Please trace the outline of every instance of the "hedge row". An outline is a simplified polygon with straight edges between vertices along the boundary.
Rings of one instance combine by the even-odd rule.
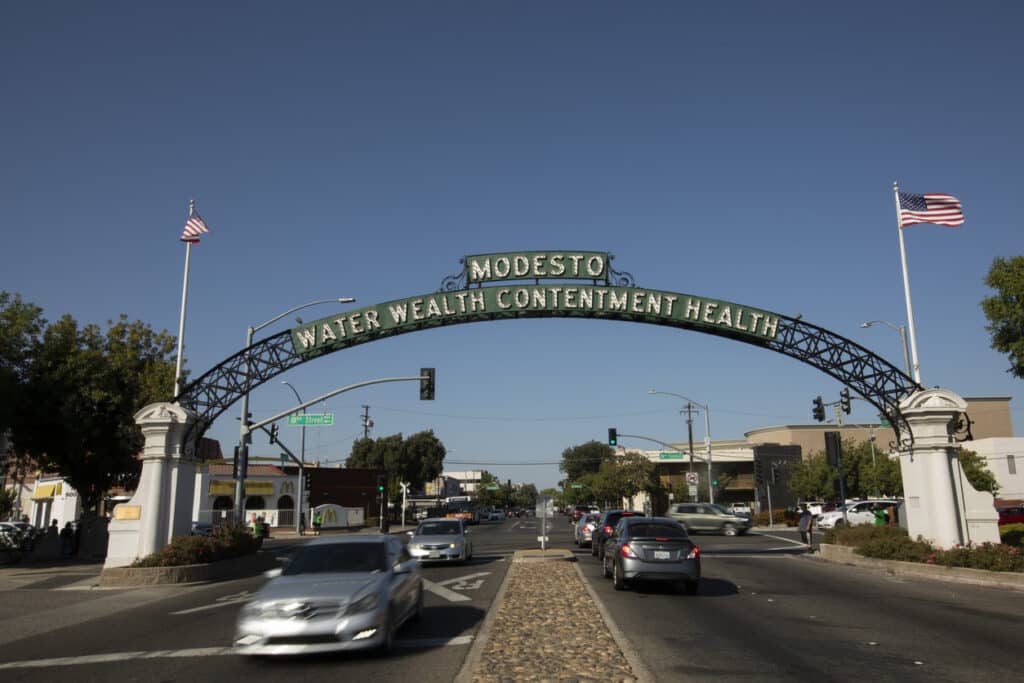
[[[254,553],[259,549],[259,543],[244,525],[224,525],[215,527],[211,536],[186,536],[174,537],[169,544],[157,552],[136,561],[130,566],[137,567],[178,566],[207,563],[239,557]]]
[[[994,571],[1024,572],[1024,523],[1000,527],[1001,543],[986,543],[958,546],[951,549],[939,549],[921,538],[911,539],[906,530],[899,527],[864,525],[829,530],[824,537],[823,542],[854,547],[854,552],[863,556],[879,559],[907,561],[956,567],[964,567]]]

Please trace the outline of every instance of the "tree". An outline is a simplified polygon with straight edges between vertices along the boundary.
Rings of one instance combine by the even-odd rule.
[[[0,433],[5,433],[11,428],[15,410],[29,362],[35,349],[47,322],[41,317],[42,309],[32,304],[23,302],[19,294],[11,294],[5,291],[0,291]]]
[[[981,304],[983,312],[990,324],[985,327],[990,332],[992,348],[1009,356],[1010,364],[1009,372],[1019,378],[1024,378],[1024,256],[1016,256],[1009,259],[996,257],[985,279],[985,284],[995,290],[996,294],[983,300]]]
[[[614,450],[606,444],[595,441],[590,441],[583,444],[566,448],[562,454],[562,461],[559,469],[566,474],[568,480],[573,481],[579,480],[585,474],[598,472],[603,462],[610,460],[614,455]]]
[[[510,498],[510,494],[504,488],[496,476],[485,470],[481,472],[478,488],[478,499],[482,505],[489,507],[504,507],[504,505]],[[489,487],[497,487],[492,489]]]
[[[68,315],[45,328],[40,339],[34,344],[22,375],[11,427],[13,447],[18,458],[31,458],[41,469],[59,472],[81,496],[84,511],[92,511],[112,485],[134,486],[141,466],[137,456],[143,445],[142,433],[134,421],[134,414],[146,404],[171,399],[176,339],[165,331],[156,333],[146,324],[120,316],[117,322],[109,321],[105,332],[95,325],[80,326]]]
[[[437,439],[432,430],[427,430],[413,435],[405,440],[400,433],[375,439],[365,438],[356,440],[346,461],[346,467],[384,470],[388,477],[388,490],[393,498],[400,498],[400,488],[397,483],[408,483],[415,488],[420,488],[427,481],[437,478],[441,473],[446,450],[442,443]]]
[[[966,477],[974,489],[978,491],[988,491],[994,495],[998,494],[999,486],[996,477],[988,468],[985,460],[975,452],[967,449],[961,448],[958,456]]]

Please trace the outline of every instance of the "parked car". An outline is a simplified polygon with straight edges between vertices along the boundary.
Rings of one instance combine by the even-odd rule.
[[[999,516],[998,524],[1000,525],[1020,523],[1024,523],[1024,506],[1004,506],[997,508]]]
[[[602,570],[604,576],[612,579],[614,588],[618,590],[627,589],[633,581],[668,582],[676,585],[688,595],[698,593],[701,571],[700,550],[689,537],[685,528],[674,520],[663,517],[642,517],[630,516],[621,518],[606,542]]]
[[[851,526],[875,523],[875,510],[886,510],[891,507],[895,509],[899,507],[899,501],[892,499],[869,499],[867,500],[849,502],[843,505],[838,506],[836,510],[823,513],[817,517],[816,524],[821,529],[830,529],[844,526],[848,522]]]
[[[208,536],[212,535],[213,529],[212,523],[198,522],[193,521],[191,527],[190,535],[195,536]]]
[[[719,533],[729,536],[733,536],[746,533],[752,527],[752,521],[750,517],[733,514],[721,506],[709,503],[680,503],[671,505],[666,516],[677,521],[686,528],[689,533]]]
[[[598,523],[600,515],[596,513],[588,513],[580,518],[579,522],[574,527],[573,536],[575,545],[579,546],[590,545],[592,541],[592,534]]]
[[[733,503],[726,508],[729,513],[731,514],[748,517],[748,518],[752,516],[752,509],[748,503]]]
[[[265,574],[272,579],[241,610],[235,627],[234,652],[245,655],[291,655],[366,648],[390,649],[396,632],[407,620],[420,618],[423,607],[423,582],[418,565],[398,538],[382,534],[320,537],[306,543],[298,548],[292,560],[282,569],[271,570]]]
[[[28,523],[19,521],[12,521],[10,522],[0,522],[0,548],[19,549],[23,551],[30,551],[33,549],[37,539],[43,532]]]
[[[494,508],[489,511],[488,518],[489,521],[502,521],[505,517],[505,512],[500,509]]]
[[[444,562],[468,562],[473,556],[473,545],[468,527],[463,519],[438,518],[429,518],[420,522],[415,530],[409,532],[408,549],[410,554],[419,561]]]
[[[601,514],[597,525],[592,534],[591,555],[603,560],[604,546],[605,540],[610,537],[615,527],[622,517],[635,516],[643,516],[644,512],[632,510],[609,510]]]

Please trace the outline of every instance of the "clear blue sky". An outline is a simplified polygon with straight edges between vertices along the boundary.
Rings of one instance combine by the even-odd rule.
[[[193,252],[186,344],[187,366],[197,376],[243,346],[246,329],[300,303],[328,296],[357,296],[359,306],[435,291],[464,254],[514,250],[577,249],[609,251],[640,286],[703,295],[793,315],[843,334],[901,365],[899,335],[884,326],[861,329],[867,319],[906,321],[891,182],[908,192],[947,192],[962,199],[967,221],[959,230],[921,224],[905,231],[923,380],[969,396],[1012,396],[1016,428],[1022,429],[1022,385],[990,345],[979,303],[990,292],[982,282],[994,257],[1022,253],[1022,6],[1016,3],[547,3],[170,3],[7,3],[0,11],[3,264],[0,289],[19,292],[53,320],[67,312],[82,322],[102,323],[120,313],[177,333],[185,247],[178,241],[191,197],[213,231]],[[810,421],[811,398],[837,399],[839,383],[785,356],[699,333],[613,321],[527,320],[454,326],[359,346],[301,366],[284,375],[306,399],[354,382],[438,368],[437,401],[420,403],[414,384],[389,384],[330,399],[338,425],[308,431],[308,459],[340,462],[360,430],[361,404],[369,405],[377,436],[433,429],[450,449],[449,461],[492,463],[557,462],[565,447],[605,437],[607,427],[672,441],[686,437],[678,400],[646,394],[652,386],[710,404],[713,438],[740,438],[751,428]],[[453,470],[483,467],[504,478],[550,486],[560,478],[556,466],[450,465]],[[295,403],[277,379],[252,393],[253,415],[266,417]],[[210,429],[228,454],[237,438],[237,406]],[[874,420],[868,405],[854,401],[853,420]],[[254,455],[276,455],[276,449],[257,437]],[[297,428],[283,427],[285,442],[297,449]],[[303,312],[307,321],[333,312],[322,306]]]

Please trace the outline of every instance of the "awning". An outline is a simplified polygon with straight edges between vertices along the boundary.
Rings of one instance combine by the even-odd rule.
[[[247,496],[254,495],[273,495],[274,491],[273,482],[265,481],[247,481],[245,483],[245,493]]]
[[[273,482],[267,481],[254,481],[246,480],[245,485],[245,496],[258,495],[268,495],[272,496],[274,493],[274,486]],[[232,496],[235,492],[235,480],[215,480],[210,482],[209,495],[214,496],[220,496],[225,495]]]
[[[32,500],[42,500],[49,499],[53,497],[58,484],[43,484],[37,486],[32,496]]]
[[[230,495],[234,495],[235,483],[233,480],[216,480],[210,482],[209,495],[213,496]]]

